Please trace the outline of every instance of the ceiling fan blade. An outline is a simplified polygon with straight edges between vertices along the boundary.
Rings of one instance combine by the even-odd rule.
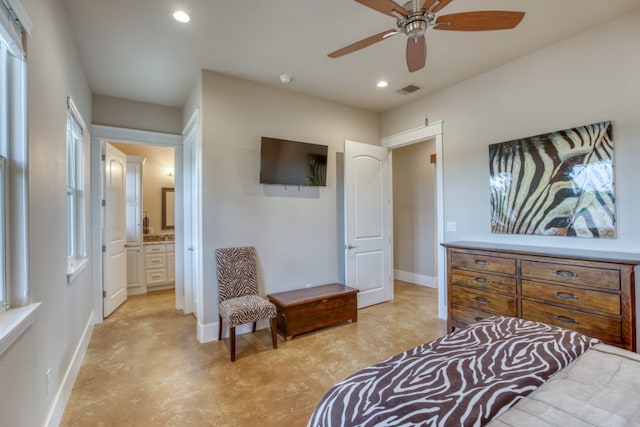
[[[392,0],[354,0],[363,5],[385,14],[394,17],[398,17],[391,12],[395,12],[400,15],[404,17],[408,17],[408,12],[401,6],[397,3]]]
[[[478,11],[476,12],[466,12],[444,15],[437,18],[436,24],[433,28],[439,30],[468,31],[479,31],[512,29],[521,22],[525,14],[524,12],[502,11]]]
[[[430,12],[436,13],[443,9],[444,8],[454,0],[440,0],[439,4],[435,6],[435,8]],[[434,2],[435,4],[435,0],[426,0],[425,3],[432,3],[430,6],[429,4],[430,8]],[[429,9],[425,7],[424,7],[427,11]]]
[[[426,42],[424,36],[421,36],[417,38],[408,38],[407,40],[406,55],[407,65],[410,72],[413,72],[421,69],[425,66],[426,58]]]
[[[369,46],[384,39],[392,36],[399,33],[396,29],[391,29],[369,37],[351,44],[327,55],[332,58],[337,58]]]

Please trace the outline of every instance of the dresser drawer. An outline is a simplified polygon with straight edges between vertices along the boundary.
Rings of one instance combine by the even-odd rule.
[[[145,254],[145,268],[147,269],[162,268],[166,267],[166,253],[161,253],[159,254]]]
[[[452,284],[469,286],[515,296],[517,291],[516,278],[509,276],[502,276],[481,272],[477,272],[466,270],[456,269],[452,269]]]
[[[521,276],[525,278],[546,280],[560,282],[566,284],[614,290],[620,290],[620,274],[618,270],[614,270],[599,268],[537,261],[521,260]]]
[[[599,312],[605,315],[612,315],[616,316],[621,314],[621,304],[619,295],[602,292],[581,289],[551,284],[535,282],[527,280],[522,280],[522,297],[527,298],[548,301],[554,304],[565,306],[569,308],[573,308]]]
[[[516,275],[516,260],[507,258],[458,252],[452,252],[451,257],[452,263],[452,267],[456,267],[468,269],[472,269],[478,271],[482,271],[512,275]]]
[[[501,314],[507,316],[517,316],[516,298],[503,295],[491,292],[486,292],[469,288],[453,285],[451,299],[452,304],[466,306],[490,313]]]
[[[450,313],[453,326],[457,328],[462,328],[492,316],[498,315],[498,313],[491,313],[471,308],[458,305],[452,305]]]
[[[539,303],[527,300],[522,300],[522,318],[526,320],[538,321],[574,330],[582,333],[586,335],[600,339],[610,343],[622,343],[622,325],[620,320],[592,314],[588,314],[577,311],[548,304]]]

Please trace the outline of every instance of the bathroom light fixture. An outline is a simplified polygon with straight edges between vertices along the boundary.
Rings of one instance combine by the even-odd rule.
[[[175,176],[175,169],[171,167],[170,167],[166,169],[166,176],[172,177]]]
[[[292,76],[285,74],[283,74],[279,76],[281,83],[285,84],[289,84],[292,80],[293,79]]]
[[[190,22],[191,18],[190,18],[189,14],[182,10],[178,10],[173,13],[173,18],[177,21],[181,23],[186,23]]]
[[[377,85],[378,88],[384,88],[388,86],[388,82],[383,80],[382,80],[378,82]]]

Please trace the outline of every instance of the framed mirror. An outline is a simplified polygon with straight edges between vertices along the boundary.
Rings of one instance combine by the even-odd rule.
[[[175,207],[174,188],[162,187],[162,229],[165,230],[174,229],[175,225]]]

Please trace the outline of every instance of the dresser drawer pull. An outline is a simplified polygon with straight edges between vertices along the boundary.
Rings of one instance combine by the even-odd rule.
[[[565,323],[576,324],[580,323],[576,320],[565,316],[557,315],[552,316],[557,320]]]
[[[477,265],[481,266],[485,266],[489,265],[489,262],[484,260],[474,260],[474,263]]]
[[[474,281],[481,284],[487,284],[489,282],[486,278],[476,277],[475,279],[474,277]]]
[[[569,271],[558,270],[560,271],[556,271],[555,274],[561,277],[568,278],[578,277],[577,276],[577,274],[573,272]]]
[[[580,299],[575,295],[570,293],[562,292],[556,292],[555,295],[560,298],[568,300],[576,300]]]
[[[474,298],[477,302],[481,303],[486,304],[490,302],[490,300],[486,298],[480,297],[476,297]]]

